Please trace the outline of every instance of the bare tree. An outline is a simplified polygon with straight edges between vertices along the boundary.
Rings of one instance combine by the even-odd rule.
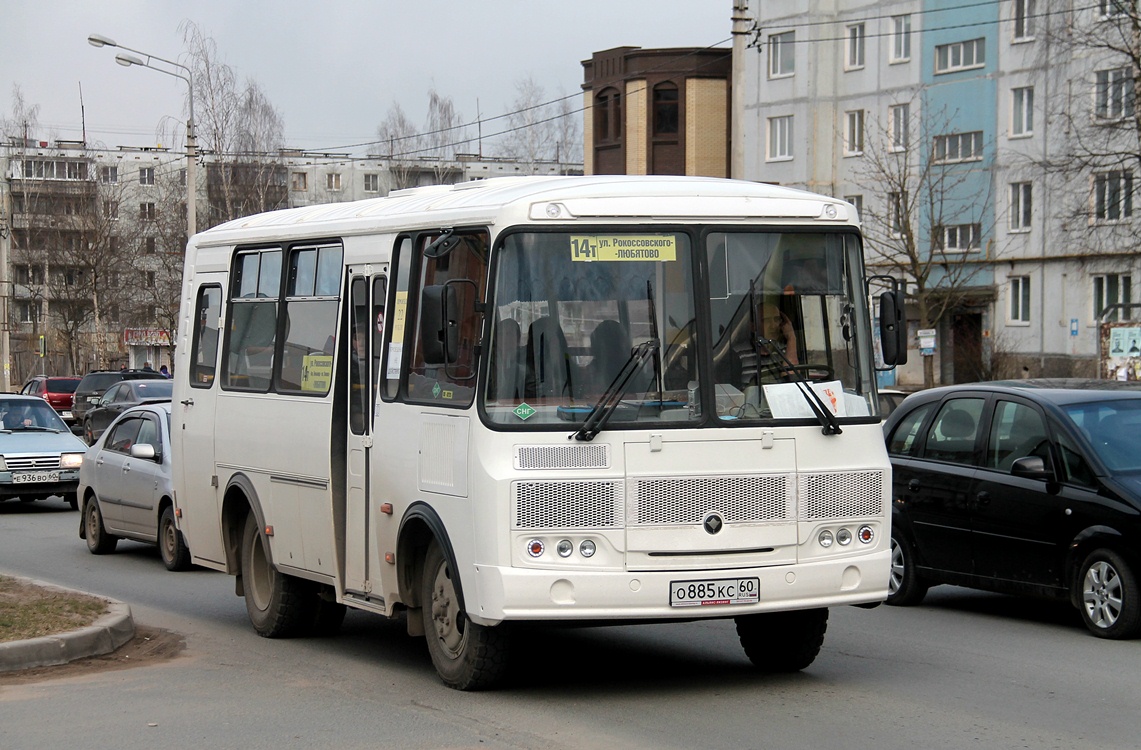
[[[377,130],[379,156],[387,160],[390,175],[393,182],[393,189],[401,189],[414,186],[415,169],[418,157],[425,147],[424,137],[420,131],[407,116],[399,104],[394,102]]]
[[[466,129],[463,125],[462,116],[456,109],[452,100],[448,97],[442,96],[434,89],[429,91],[429,101],[427,121],[427,130],[425,135],[426,149],[424,156],[434,161],[435,180],[437,184],[454,181],[457,171],[455,167],[456,154],[469,142],[465,135]]]
[[[907,295],[917,311],[919,328],[934,328],[962,306],[974,290],[985,267],[981,262],[993,257],[993,243],[982,244],[982,238],[994,234],[987,217],[991,215],[990,179],[978,180],[970,162],[958,163],[937,153],[936,134],[951,132],[952,118],[943,113],[921,113],[917,99],[909,103],[906,131],[873,122],[867,131],[861,163],[853,175],[859,186],[877,199],[866,205],[862,216],[867,243],[865,253],[870,271],[889,274],[906,282]],[[923,357],[924,387],[935,385],[932,357]],[[981,194],[974,189],[980,182],[989,186]],[[908,140],[910,134],[918,134],[919,138]],[[983,149],[981,142],[970,147]]]
[[[569,98],[564,97],[553,103],[548,101],[543,87],[532,78],[528,77],[516,82],[516,97],[509,106],[510,112],[507,118],[510,130],[502,139],[499,150],[504,155],[518,160],[530,168],[531,174],[535,173],[542,162],[571,162],[581,159],[581,148],[580,123]]]

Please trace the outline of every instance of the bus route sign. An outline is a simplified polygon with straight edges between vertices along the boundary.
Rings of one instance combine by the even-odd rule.
[[[571,259],[576,262],[611,261],[676,261],[676,237],[670,233],[658,235],[572,235],[570,239]]]

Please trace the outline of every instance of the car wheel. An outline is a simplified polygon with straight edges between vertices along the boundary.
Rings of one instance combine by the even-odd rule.
[[[161,557],[166,568],[171,571],[182,571],[188,569],[191,565],[189,549],[175,523],[175,518],[172,506],[168,505],[164,508],[159,521],[158,532],[158,538]]]
[[[886,601],[888,605],[906,606],[920,603],[927,593],[929,586],[919,575],[915,568],[914,548],[902,533],[893,528],[891,534],[890,546],[891,550],[891,564],[888,595]]]
[[[274,568],[267,550],[268,543],[254,514],[250,513],[247,517],[243,533],[241,558],[242,584],[247,611],[251,622],[259,635],[269,638],[287,637],[302,634],[311,621],[311,586],[309,582],[282,573]]]
[[[1136,577],[1130,567],[1120,555],[1110,549],[1098,549],[1086,557],[1078,576],[1077,583],[1080,587],[1080,610],[1084,623],[1094,636],[1110,639],[1127,639],[1136,637],[1141,631],[1141,598]]]
[[[89,446],[94,444],[95,440],[95,437],[93,433],[93,426],[90,420],[85,420],[83,427],[83,436],[85,441]]]
[[[495,686],[506,675],[508,650],[507,628],[503,625],[492,627],[479,625],[469,620],[460,603],[455,575],[439,544],[433,540],[425,554],[422,572],[420,601],[422,621],[429,652],[434,666],[443,682],[450,687],[462,690],[480,690]]]
[[[118,538],[108,533],[105,529],[100,509],[96,498],[92,497],[87,502],[84,509],[85,529],[86,542],[90,552],[99,555],[113,552],[117,544]]]
[[[826,631],[829,612],[827,608],[747,615],[735,617],[736,628],[740,642],[748,658],[758,669],[769,672],[795,672],[807,668],[815,659],[821,649]]]

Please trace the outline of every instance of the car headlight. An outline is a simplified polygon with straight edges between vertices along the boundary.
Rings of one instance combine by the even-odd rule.
[[[84,454],[80,453],[63,453],[60,457],[60,469],[76,469],[80,468]]]

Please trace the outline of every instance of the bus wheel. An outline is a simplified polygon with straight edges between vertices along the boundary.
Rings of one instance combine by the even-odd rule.
[[[160,518],[158,530],[158,540],[161,556],[165,567],[171,571],[180,571],[187,570],[190,566],[190,554],[182,536],[175,523],[174,512],[172,507],[168,505],[163,511]]]
[[[99,555],[113,552],[117,544],[118,538],[110,534],[106,531],[96,498],[92,496],[87,502],[84,508],[85,536],[88,548],[91,553]]]
[[[507,664],[507,640],[505,626],[489,627],[472,623],[460,606],[456,581],[440,545],[433,541],[426,552],[421,583],[421,611],[426,639],[433,664],[444,683],[453,688],[463,690],[478,690],[492,687],[504,678]]]
[[[306,624],[307,605],[311,593],[307,582],[284,574],[276,570],[271,563],[266,548],[267,543],[254,514],[250,513],[246,520],[243,535],[241,559],[242,582],[249,619],[260,636],[271,638],[287,637],[299,634]]]
[[[827,627],[828,608],[770,613],[740,616],[735,619],[738,636],[748,658],[759,669],[769,672],[796,672],[808,667],[815,659],[821,648]]]

